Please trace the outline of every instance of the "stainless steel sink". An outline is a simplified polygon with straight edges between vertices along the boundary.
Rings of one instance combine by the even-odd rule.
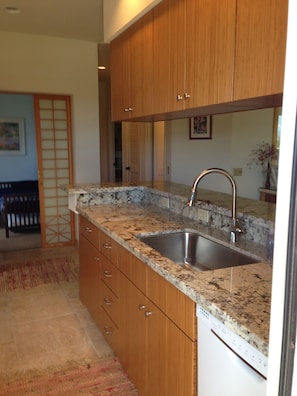
[[[236,266],[249,264],[257,262],[257,260],[209,239],[202,236],[198,233],[191,231],[179,231],[170,233],[139,236],[139,239],[160,253],[161,255],[166,257],[178,264],[192,267],[200,271],[204,271]]]

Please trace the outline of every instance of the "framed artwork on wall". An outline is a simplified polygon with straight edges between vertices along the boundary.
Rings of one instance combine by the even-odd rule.
[[[21,155],[25,155],[25,141],[24,122],[24,118],[0,118],[0,155],[5,156]]]
[[[212,135],[211,126],[211,116],[197,116],[190,118],[189,138],[192,139],[211,139]]]

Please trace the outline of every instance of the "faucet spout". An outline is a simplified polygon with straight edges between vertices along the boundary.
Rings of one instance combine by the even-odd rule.
[[[229,173],[223,169],[219,168],[210,168],[202,171],[195,179],[192,186],[190,198],[186,201],[188,206],[193,206],[197,189],[198,184],[201,179],[207,175],[212,173],[216,173],[224,175],[230,182],[232,187],[232,210],[231,208],[232,221],[230,233],[230,238],[231,242],[236,243],[236,234],[242,232],[242,230],[237,223],[236,214],[236,196],[237,194],[235,181]]]

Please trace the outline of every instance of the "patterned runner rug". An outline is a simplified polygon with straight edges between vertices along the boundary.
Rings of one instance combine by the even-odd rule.
[[[94,395],[103,396],[107,395],[122,396],[133,396],[138,394],[132,383],[130,382],[118,361],[114,358],[109,360],[97,363],[91,367],[84,367],[63,371],[56,372],[38,377],[25,380],[20,380],[12,383],[0,384],[0,395],[14,396],[19,395],[44,395],[59,396]]]
[[[15,263],[0,264],[0,292],[7,291],[11,291],[19,289],[26,289],[48,283],[71,282],[78,280],[78,266],[74,259],[67,257],[59,257],[55,258],[38,260],[27,260],[23,262]]]

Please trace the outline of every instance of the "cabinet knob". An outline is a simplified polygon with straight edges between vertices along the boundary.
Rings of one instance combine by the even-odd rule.
[[[111,306],[112,305],[112,301],[107,297],[105,297],[104,300],[103,299],[105,305]]]
[[[138,309],[141,311],[147,308],[146,307],[146,306],[141,304],[139,304]]]
[[[112,335],[113,333],[112,329],[108,326],[106,324],[104,327],[104,333],[107,335]]]
[[[177,95],[177,100],[179,101],[183,99],[184,98],[180,95]]]
[[[146,317],[148,317],[152,315],[152,312],[150,311],[146,311],[145,314]]]
[[[133,111],[133,108],[131,107],[127,107],[129,108],[124,108],[125,113],[126,112],[130,112]]]
[[[92,229],[88,227],[86,227],[83,229],[87,232],[92,233]]]
[[[110,249],[113,247],[108,243],[104,243],[103,246],[105,249]]]
[[[104,272],[103,272],[105,277],[107,278],[111,278],[112,277],[112,273],[111,275],[108,270],[104,270]]]
[[[186,91],[184,94],[184,98],[187,99],[189,99],[191,97],[190,94],[189,95]]]
[[[98,257],[94,257],[95,261],[100,261],[100,258]]]

